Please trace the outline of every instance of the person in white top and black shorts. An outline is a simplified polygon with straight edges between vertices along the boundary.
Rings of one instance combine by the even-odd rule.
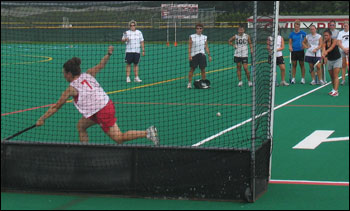
[[[325,82],[321,79],[323,79],[321,67],[321,50],[323,42],[322,36],[321,35],[317,33],[316,26],[312,24],[309,28],[311,33],[306,35],[302,44],[304,49],[307,49],[305,55],[305,62],[309,63],[309,70],[312,78],[311,85],[316,85],[314,67],[316,63],[317,74],[319,79],[319,83],[324,86]]]
[[[277,65],[280,67],[281,73],[281,81],[280,85],[283,86],[289,86],[289,85],[285,80],[285,73],[286,67],[285,69],[285,64],[283,56],[283,51],[285,47],[284,40],[281,36],[282,35],[278,35],[277,40],[277,46],[276,61]],[[273,37],[269,36],[267,40],[267,49],[269,53],[268,62],[270,64],[272,64],[273,45]],[[277,82],[277,79],[276,80]]]
[[[243,64],[244,71],[245,71],[248,82],[248,84],[251,88],[252,84],[250,80],[250,73],[248,69],[248,43],[250,48],[251,52],[253,52],[252,43],[249,35],[245,34],[244,31],[245,31],[243,26],[239,26],[237,35],[235,35],[229,39],[229,43],[231,46],[233,41],[235,42],[233,46],[234,46],[235,50],[234,55],[234,61],[237,65],[237,73],[238,79],[239,81],[238,86],[242,86],[243,84],[241,77],[241,64]]]
[[[207,40],[207,36],[202,34],[203,30],[203,24],[199,23],[197,23],[195,27],[196,29],[196,34],[194,34],[190,35],[189,40],[188,52],[188,56],[190,63],[189,79],[188,83],[187,88],[192,88],[191,84],[193,76],[195,69],[199,66],[201,73],[202,80],[206,80],[206,76],[205,69],[207,65],[206,57],[205,52],[207,53],[209,58],[209,62],[212,61],[212,56],[211,58]]]
[[[141,31],[135,29],[137,24],[136,21],[132,20],[129,22],[130,30],[127,31],[123,33],[122,42],[125,42],[126,44],[125,60],[126,66],[126,73],[127,77],[126,82],[129,83],[131,82],[130,75],[131,69],[131,65],[133,62],[134,66],[134,73],[135,75],[134,82],[142,82],[142,81],[139,77],[139,66],[138,66],[140,59],[140,47],[142,47],[142,56],[145,56],[145,52],[144,39]]]

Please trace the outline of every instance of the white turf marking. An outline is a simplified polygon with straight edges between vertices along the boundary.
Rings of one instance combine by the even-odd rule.
[[[344,141],[349,140],[349,137],[342,137],[332,138],[328,138],[330,135],[334,133],[334,130],[317,130],[315,131],[292,148],[295,149],[312,149],[312,150],[316,148],[321,144],[324,142],[331,142]]]
[[[221,135],[226,133],[250,122],[251,120],[252,122],[252,118],[250,118],[246,120],[229,128],[222,131],[203,140],[191,146],[195,147],[199,146],[216,138]],[[285,106],[297,100],[314,92],[332,83],[330,82],[329,82],[325,84],[312,90],[307,92],[292,99],[286,102],[275,107],[274,106],[274,110],[276,110]],[[255,116],[256,119],[263,116],[267,114],[267,112],[265,112],[261,114]],[[339,78],[341,78],[340,76]]]

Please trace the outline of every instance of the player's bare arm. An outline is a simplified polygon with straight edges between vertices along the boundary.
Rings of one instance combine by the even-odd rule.
[[[39,126],[43,125],[45,120],[50,117],[58,111],[67,101],[69,97],[73,97],[77,95],[78,94],[76,90],[71,86],[69,86],[62,94],[59,100],[53,105],[52,105],[44,115],[40,117],[36,124],[38,126]]]
[[[190,36],[189,40],[188,51],[188,56],[190,62],[192,59],[191,53],[192,45],[192,40]]]
[[[108,50],[108,54],[104,56],[101,60],[99,64],[94,67],[89,69],[87,72],[89,74],[93,76],[94,77],[96,77],[97,73],[102,69],[104,68],[110,58],[111,54],[112,55],[114,48],[113,46],[109,46]]]

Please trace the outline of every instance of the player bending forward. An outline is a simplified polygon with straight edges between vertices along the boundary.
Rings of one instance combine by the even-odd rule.
[[[50,107],[44,115],[38,119],[36,125],[39,126],[43,125],[45,120],[57,112],[67,101],[69,97],[74,97],[74,105],[83,116],[78,122],[77,126],[81,143],[82,142],[88,142],[88,138],[87,129],[95,124],[99,124],[108,136],[119,144],[128,141],[140,138],[149,138],[155,145],[159,145],[159,138],[157,133],[157,129],[153,126],[144,131],[129,131],[122,133],[116,123],[115,110],[114,103],[109,98],[95,78],[98,72],[105,67],[105,66],[113,52],[113,46],[109,46],[108,50],[108,54],[103,57],[99,64],[91,68],[85,73],[81,73],[80,65],[81,61],[79,58],[75,57],[67,61],[63,66],[63,73],[64,77],[70,84],[68,88],[63,92],[57,103]]]

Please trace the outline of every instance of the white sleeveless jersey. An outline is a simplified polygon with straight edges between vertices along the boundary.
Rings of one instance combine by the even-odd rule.
[[[109,98],[95,78],[89,74],[83,72],[79,78],[70,83],[70,86],[74,87],[78,92],[78,96],[74,97],[74,105],[85,118],[89,118],[96,113],[106,106],[109,101]]]
[[[311,52],[316,48],[317,48],[319,44],[319,40],[321,37],[321,35],[319,34],[311,35],[313,34],[308,34],[306,37],[306,39],[308,43],[311,47],[307,49],[306,54],[305,52],[305,56],[314,57],[315,57],[315,53]],[[321,51],[319,48],[316,53],[316,57],[321,57]]]
[[[207,36],[205,35],[191,34],[190,37],[192,41],[191,56],[193,57],[198,54],[200,53],[205,55],[205,44],[207,41]]]
[[[248,57],[248,35],[244,33],[242,36],[236,35],[235,36],[235,44],[237,48],[235,50],[234,56],[237,57]]]
[[[281,48],[282,44],[282,37],[279,35],[278,34],[277,41],[277,49]],[[270,42],[270,49],[272,50],[271,52],[273,52],[273,46],[274,48],[273,44],[275,44],[271,41],[273,41],[273,37],[269,36],[268,38]],[[277,51],[276,56],[276,57],[280,57],[284,55],[283,54],[282,51]],[[269,54],[271,55],[273,53]]]

